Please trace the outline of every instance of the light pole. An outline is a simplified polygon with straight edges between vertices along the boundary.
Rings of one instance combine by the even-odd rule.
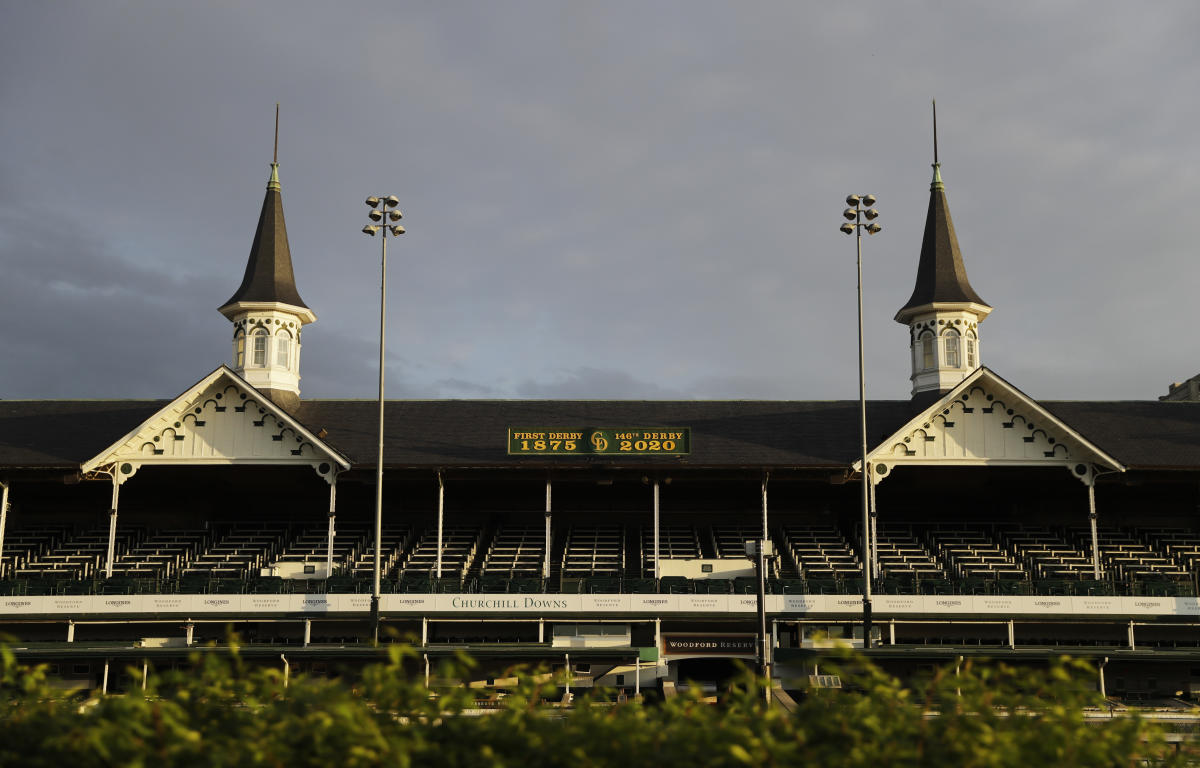
[[[872,235],[880,231],[881,227],[873,221],[880,215],[874,207],[876,200],[874,195],[852,195],[846,198],[847,207],[842,214],[847,220],[840,228],[843,233],[856,235],[857,247],[858,350],[862,487],[861,498],[862,528],[863,617],[863,636],[864,650],[871,647],[872,612],[871,599],[871,552],[869,506],[869,470],[867,460],[868,445],[867,441],[863,325],[862,258],[862,230]]]
[[[377,458],[375,518],[375,535],[372,596],[370,606],[370,615],[374,645],[378,645],[379,639],[381,583],[382,507],[382,493],[384,450],[385,337],[386,323],[387,236],[389,232],[395,237],[405,233],[404,226],[395,223],[402,219],[402,214],[397,208],[399,201],[395,195],[386,197],[369,196],[365,201],[370,210],[368,215],[372,223],[363,227],[362,231],[372,237],[382,229],[380,334],[379,347],[378,421],[378,453]]]

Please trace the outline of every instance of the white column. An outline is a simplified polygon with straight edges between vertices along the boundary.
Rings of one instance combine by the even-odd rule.
[[[660,485],[656,478],[653,485],[653,557],[654,577],[657,581],[660,576]]]
[[[1127,630],[1128,638],[1128,645],[1130,650],[1136,650],[1134,622],[1130,619]]]
[[[437,538],[436,569],[436,577],[440,579],[442,576],[442,558],[443,536],[444,500],[444,480],[441,470],[437,472],[438,485]]]
[[[190,622],[185,625],[185,642],[186,646],[192,646],[194,642],[194,624]]]
[[[425,669],[424,680],[425,688],[428,689],[430,682],[430,663],[428,654],[423,654],[424,664],[424,671]]]
[[[1010,619],[1007,623],[1008,641],[1008,645],[1010,649],[1015,648],[1015,625],[1014,621]]]
[[[762,515],[762,538],[764,541],[769,540],[768,511],[768,492],[769,472],[764,472],[761,487]]]
[[[336,508],[336,474],[330,480],[330,492],[328,522],[327,545],[326,572],[326,578],[332,575],[333,557],[335,530]]]
[[[1087,486],[1089,505],[1089,516],[1092,550],[1092,560],[1094,579],[1098,580],[1102,579],[1100,561],[1100,555],[1098,541],[1098,534],[1097,517],[1094,486],[1095,480],[1094,476],[1087,481]]]
[[[641,665],[640,655],[635,657],[635,671],[634,675],[635,679],[635,696],[640,696],[640,673]]]
[[[875,579],[881,578],[878,550],[877,517],[876,503],[877,485],[873,469],[868,467],[868,476],[871,482],[868,484],[869,494],[870,528],[870,543],[871,565],[872,574]]]
[[[75,623],[69,620],[67,630],[67,643],[74,643],[75,627]]]
[[[143,660],[142,675],[141,687],[143,691],[146,690],[147,685],[148,671],[148,660]]]
[[[572,672],[569,654],[565,654],[566,677],[565,690],[566,695],[569,701],[571,694],[571,684],[573,675]]]
[[[311,643],[311,619],[305,619],[304,623],[303,646],[308,647]]]
[[[103,668],[102,689],[102,694],[107,694],[110,662],[109,659],[105,659]]]
[[[428,645],[428,621],[427,617],[422,617],[422,629],[421,644],[423,647]]]
[[[115,547],[115,538],[118,512],[120,483],[119,478],[119,467],[114,466],[112,472],[112,494],[109,533],[105,569],[105,578],[111,578],[114,561]]]
[[[552,524],[552,489],[551,480],[547,477],[545,488],[545,548],[542,575],[544,579],[550,578],[551,566]]]
[[[2,563],[5,531],[8,507],[9,487],[7,483],[0,483],[0,578],[4,577],[4,569]]]

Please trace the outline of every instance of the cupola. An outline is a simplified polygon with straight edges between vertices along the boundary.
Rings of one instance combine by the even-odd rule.
[[[947,392],[982,365],[978,326],[992,310],[974,290],[969,283],[950,214],[935,150],[930,197],[915,287],[909,300],[896,314],[895,321],[909,326],[912,367],[912,395]]]
[[[281,407],[291,411],[299,402],[301,334],[303,326],[316,321],[316,316],[303,302],[296,288],[282,204],[277,162],[272,162],[270,178],[242,283],[233,296],[217,310],[233,323],[232,369]]]

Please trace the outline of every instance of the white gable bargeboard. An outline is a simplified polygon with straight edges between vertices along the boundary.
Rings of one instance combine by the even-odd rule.
[[[1065,466],[1081,479],[1092,478],[1094,465],[1124,471],[1122,465],[1027,396],[986,368],[980,368],[949,393],[872,450],[869,455],[876,483],[886,475],[890,467],[908,464],[935,465],[978,465]]]
[[[1021,403],[989,393],[984,387],[976,385],[946,404],[906,434],[896,436],[887,451],[893,461],[907,459],[928,460],[957,459],[965,463],[975,462],[998,463],[1013,462],[1022,464],[1059,463],[1072,459],[1073,453],[1070,438],[1062,433],[1054,423],[1038,419],[1036,415],[1020,411]],[[882,451],[875,456],[882,459]]]
[[[331,462],[347,469],[349,463],[231,371],[223,366],[177,398],[132,432],[82,467],[85,472],[99,467],[127,461],[139,465],[168,464],[183,465],[228,464],[313,464],[317,462]]]

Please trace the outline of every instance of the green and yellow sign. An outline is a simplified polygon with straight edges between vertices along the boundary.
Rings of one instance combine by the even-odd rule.
[[[509,427],[508,432],[508,454],[513,455],[686,455],[690,453],[690,428],[684,428],[523,428]]]

